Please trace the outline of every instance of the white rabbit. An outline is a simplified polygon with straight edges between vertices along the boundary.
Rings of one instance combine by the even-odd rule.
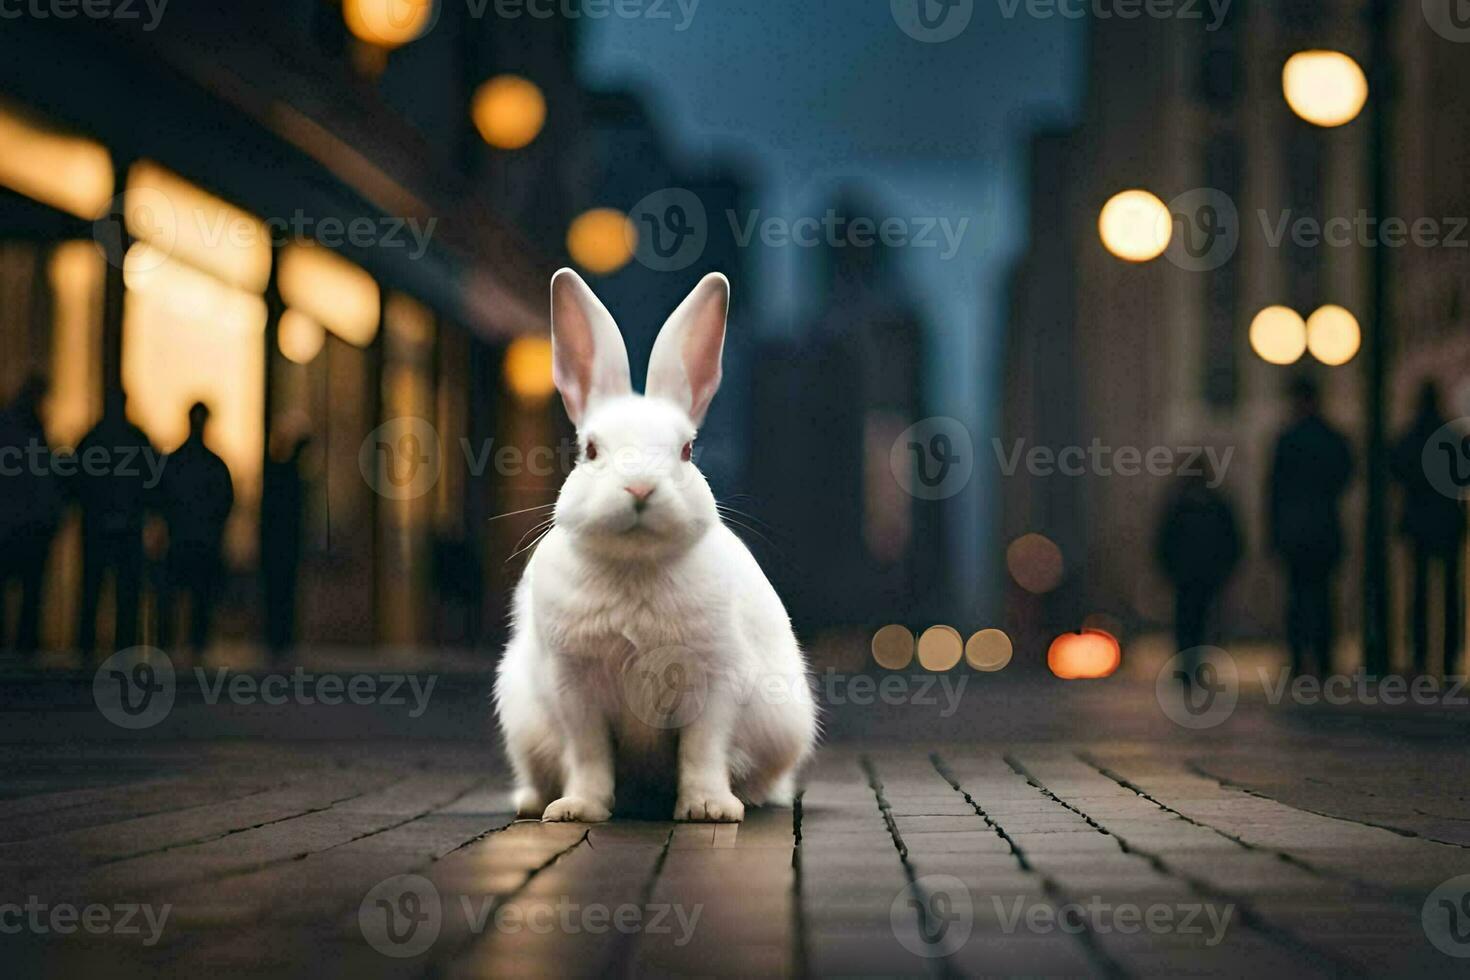
[[[730,283],[719,273],[705,277],[664,324],[651,355],[645,396],[632,393],[626,348],[612,317],[576,272],[563,268],[551,280],[554,379],[579,436],[580,458],[559,493],[552,530],[537,545],[514,596],[513,631],[499,669],[495,693],[499,721],[516,779],[516,812],[550,821],[608,820],[614,803],[615,774],[634,773],[676,796],[674,820],[741,821],[745,802],[790,805],[797,769],[813,750],[818,727],[806,666],[782,602],[745,545],[720,521],[714,496],[691,459],[694,436],[720,383]]]

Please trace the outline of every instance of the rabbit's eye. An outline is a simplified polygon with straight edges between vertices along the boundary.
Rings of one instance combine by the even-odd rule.
[[[681,451],[681,460],[686,462],[691,460],[692,456],[692,441],[684,444]]]
[[[596,461],[598,454],[598,450],[594,441],[588,440],[585,451],[585,457],[587,461]]]

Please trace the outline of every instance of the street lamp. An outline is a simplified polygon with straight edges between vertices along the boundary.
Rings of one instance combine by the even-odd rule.
[[[1338,305],[1327,304],[1314,311],[1306,321],[1306,344],[1312,355],[1319,361],[1328,366],[1338,366],[1348,363],[1357,353],[1361,344],[1361,331],[1357,318],[1348,310]]]
[[[637,230],[624,213],[612,208],[595,208],[580,215],[571,223],[566,236],[566,245],[569,254],[575,263],[594,274],[603,275],[611,274],[626,265],[632,258],[637,243]]]
[[[539,135],[545,123],[547,112],[546,100],[540,88],[532,82],[519,76],[506,74],[497,76],[481,84],[475,93],[472,104],[472,116],[475,126],[486,143],[499,149],[514,150],[527,146]]]
[[[1161,199],[1146,190],[1130,189],[1118,193],[1108,200],[1100,212],[1098,222],[1099,234],[1105,248],[1116,257],[1135,263],[1147,262],[1157,257],[1167,249],[1172,236],[1172,218],[1168,208]]]
[[[437,0],[343,0],[343,19],[350,32],[360,40],[386,50],[391,50],[416,40],[431,26]]]
[[[1372,84],[1356,61],[1337,51],[1305,51],[1291,57],[1283,70],[1283,89],[1288,103],[1299,116],[1319,126],[1343,125],[1360,114],[1371,88],[1376,94],[1374,110],[1370,115],[1366,167],[1373,216],[1380,220],[1388,213],[1390,198],[1389,117],[1394,96],[1394,28],[1398,5],[1391,0],[1368,0],[1364,13],[1370,46],[1367,62]],[[1387,248],[1372,249],[1369,304],[1371,313],[1364,345],[1366,477],[1364,517],[1363,632],[1364,670],[1378,676],[1388,671],[1389,577],[1386,405],[1390,329],[1388,291],[1390,271]]]
[[[1281,366],[1293,364],[1301,358],[1308,346],[1307,327],[1301,316],[1295,311],[1286,306],[1272,305],[1261,310],[1253,319],[1249,329],[1249,341],[1254,352],[1266,362]]]
[[[1293,54],[1285,63],[1282,74],[1283,91],[1287,103],[1298,116],[1317,126],[1331,128],[1349,123],[1359,115],[1365,105],[1369,92],[1368,80],[1362,69],[1354,59],[1342,52],[1327,50],[1310,50]]]

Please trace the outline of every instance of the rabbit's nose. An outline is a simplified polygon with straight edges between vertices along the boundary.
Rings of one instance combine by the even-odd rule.
[[[651,482],[626,485],[623,489],[634,498],[634,508],[641,511],[656,488]]]

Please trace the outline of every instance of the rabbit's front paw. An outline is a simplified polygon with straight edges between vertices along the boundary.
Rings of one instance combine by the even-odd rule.
[[[568,796],[557,800],[547,806],[541,818],[543,822],[573,822],[594,823],[607,821],[611,816],[609,808],[593,800]]]
[[[744,806],[731,792],[693,792],[681,793],[675,808],[674,819],[678,821],[719,822],[742,822],[744,815]]]

